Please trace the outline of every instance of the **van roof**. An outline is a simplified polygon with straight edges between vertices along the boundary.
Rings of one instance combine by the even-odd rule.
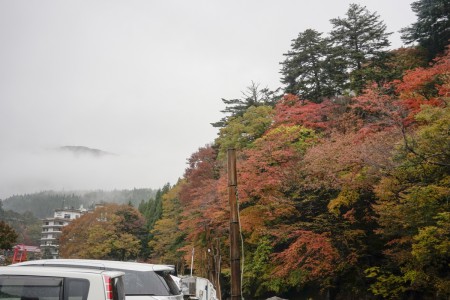
[[[70,277],[75,277],[80,274],[98,274],[107,275],[111,277],[116,277],[125,275],[124,273],[119,271],[108,271],[97,269],[85,269],[64,267],[55,269],[51,268],[43,268],[39,266],[23,266],[19,268],[12,268],[11,265],[9,266],[0,267],[0,275],[34,275],[47,276]]]
[[[129,270],[138,271],[173,271],[173,267],[167,265],[151,264],[134,262],[114,261],[105,260],[83,259],[47,259],[41,260],[28,261],[20,263],[17,263],[11,266],[27,266],[36,265],[40,266],[51,265],[62,265],[60,266],[68,265],[69,268],[71,264],[72,265],[89,266],[93,268],[100,269],[110,268],[111,269]]]

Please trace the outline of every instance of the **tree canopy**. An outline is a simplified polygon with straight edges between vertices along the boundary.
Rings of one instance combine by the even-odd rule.
[[[404,42],[411,43],[416,42],[428,51],[428,57],[431,61],[437,54],[443,53],[450,40],[450,3],[446,0],[420,0],[412,3],[411,8],[417,17],[417,21],[408,27],[402,29],[402,38]]]
[[[103,259],[121,260],[136,259],[140,253],[144,231],[144,220],[139,212],[131,206],[127,205],[110,204],[106,204],[98,207],[92,212],[88,213],[73,221],[68,225],[64,227],[60,239],[60,256],[63,258],[80,258]]]
[[[386,26],[377,14],[371,12],[365,7],[351,3],[345,17],[334,18],[329,21],[333,27],[328,36],[322,36],[323,34],[313,29],[308,29],[300,33],[291,45],[291,50],[284,54],[286,58],[282,63],[282,68],[280,72],[282,76],[281,81],[285,85],[284,92],[300,96],[303,99],[318,103],[326,99],[351,93],[358,94],[362,92],[366,85],[374,81],[378,83],[392,79],[388,76],[394,76],[389,68],[390,56],[386,48],[390,45],[388,38],[391,33],[386,32]]]
[[[6,250],[12,249],[16,241],[18,236],[14,229],[3,221],[0,221],[0,249],[8,249]]]
[[[228,226],[227,172],[224,161],[226,147],[237,147],[238,193],[245,259],[243,293],[256,298],[276,293],[288,298],[299,293],[311,297],[323,298],[332,295],[337,299],[380,297],[388,299],[445,299],[450,296],[448,267],[449,257],[449,182],[450,148],[449,133],[449,54],[438,58],[430,65],[424,67],[423,58],[416,50],[400,49],[389,62],[397,67],[398,80],[387,76],[384,83],[371,82],[359,94],[336,97],[316,103],[291,94],[284,95],[275,106],[251,106],[222,127],[214,144],[199,148],[188,160],[188,166],[182,179],[163,198],[163,216],[154,226],[155,239],[150,243],[158,260],[187,265],[194,247],[195,272],[206,277],[211,267],[208,258],[211,252],[217,253],[216,240],[222,253],[229,251],[227,238]],[[223,275],[228,273],[229,261],[223,259]]]

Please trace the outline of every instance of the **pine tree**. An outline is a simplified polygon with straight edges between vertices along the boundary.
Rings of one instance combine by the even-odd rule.
[[[363,7],[356,4],[351,4],[346,14],[346,18],[335,18],[330,20],[334,29],[330,32],[331,40],[335,49],[335,59],[339,58],[346,62],[346,66],[349,76],[349,86],[352,91],[357,93],[361,92],[367,82],[372,78],[367,78],[364,74],[364,68],[377,63],[381,60],[386,51],[384,49],[390,45],[388,38],[391,33],[386,33],[386,26],[376,13],[369,12],[366,7]]]
[[[427,49],[429,53],[429,60],[433,59],[436,55],[444,51],[450,40],[450,2],[447,0],[420,0],[412,3],[411,6],[412,10],[416,13],[417,21],[410,26],[402,29],[402,40],[407,43],[419,42],[419,45]]]
[[[297,95],[302,99],[309,100],[318,103],[325,97],[333,96],[336,93],[329,80],[329,74],[327,68],[330,44],[327,39],[322,38],[322,33],[312,29],[308,29],[298,34],[297,38],[293,40],[291,45],[292,49],[284,55],[286,58],[284,62],[281,62],[282,68],[280,72],[283,76],[281,80],[286,86],[284,92]]]
[[[260,84],[256,83],[252,81],[251,85],[246,88],[246,91],[242,92],[243,97],[238,99],[222,99],[222,100],[226,106],[226,108],[220,112],[224,113],[228,113],[231,115],[226,116],[219,121],[211,124],[213,127],[217,127],[221,128],[226,126],[229,121],[234,118],[243,116],[247,109],[251,107],[266,106],[274,106],[279,97],[277,95],[278,90],[272,91],[267,88],[260,88]]]

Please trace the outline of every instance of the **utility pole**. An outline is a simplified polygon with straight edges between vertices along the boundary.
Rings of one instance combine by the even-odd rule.
[[[221,260],[220,245],[220,241],[218,237],[216,240],[216,249],[214,258],[216,271],[215,270],[216,275],[215,282],[216,282],[215,286],[216,288],[216,292],[218,299],[218,300],[222,300],[221,293],[220,275],[221,273]]]
[[[240,234],[237,199],[237,182],[236,159],[236,149],[228,149],[228,188],[230,211],[230,254],[231,276],[231,300],[241,300],[241,276],[240,253],[239,240]]]

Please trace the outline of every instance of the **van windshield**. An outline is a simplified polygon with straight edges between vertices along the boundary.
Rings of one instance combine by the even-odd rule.
[[[178,288],[168,273],[164,272],[142,271],[123,270],[119,270],[125,272],[124,279],[124,287],[126,295],[149,295],[164,296],[177,295],[180,293]]]

